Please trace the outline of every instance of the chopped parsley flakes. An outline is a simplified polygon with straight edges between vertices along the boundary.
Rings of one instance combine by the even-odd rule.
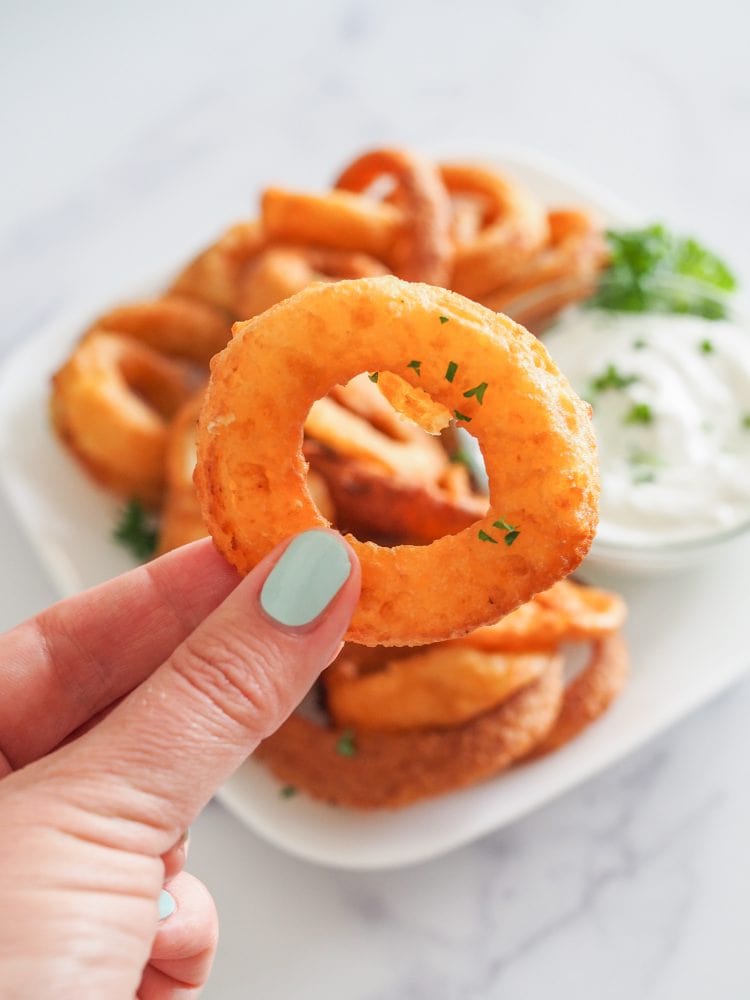
[[[369,380],[374,383],[377,383],[378,381],[379,376],[379,372],[369,373],[368,376]]]
[[[447,381],[452,383],[455,377],[456,373],[458,369],[458,364],[453,361],[449,362],[446,372],[445,377]]]
[[[483,403],[483,399],[485,392],[488,387],[488,383],[482,381],[482,383],[464,392],[463,397],[468,398],[475,397],[480,405]]]
[[[440,315],[439,318],[440,323],[443,324],[449,322],[449,317],[443,316],[445,315]]]
[[[471,422],[472,418],[469,416],[464,414],[457,410],[453,410],[456,421]]]
[[[336,752],[341,755],[347,757],[354,757],[357,753],[357,749],[355,741],[355,733],[353,729],[347,728],[340,735],[336,743]]]
[[[420,369],[421,365],[421,361],[417,360],[413,360],[408,363],[406,367],[415,370],[416,374],[421,376],[421,372]]]
[[[650,425],[653,421],[653,415],[651,407],[645,403],[636,403],[631,408],[625,417],[625,424],[631,424]]]
[[[705,354],[710,354],[714,352],[714,347],[713,342],[707,339],[704,339],[699,346],[700,351]]]
[[[592,379],[590,386],[592,391],[596,392],[600,392],[612,389],[623,389],[638,381],[638,376],[630,374],[626,375],[618,371],[614,365],[610,363],[602,374]]]

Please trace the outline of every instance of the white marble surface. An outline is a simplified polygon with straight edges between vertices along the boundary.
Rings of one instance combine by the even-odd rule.
[[[743,238],[750,209],[750,75],[747,68],[748,7],[726,0],[702,6],[639,0],[626,4],[521,2],[444,2],[215,3],[134,1],[126,4],[7,0],[0,7],[0,120],[4,148],[0,202],[0,354],[72,300],[101,295],[181,259],[249,207],[262,180],[321,184],[354,150],[386,141],[411,143],[430,151],[486,153],[507,144],[531,147],[565,160],[652,214],[699,232],[750,275],[750,249]],[[747,950],[750,808],[747,734],[750,705],[749,680],[620,765],[523,821],[465,850],[412,870],[373,875],[333,873],[292,860],[257,840],[216,805],[194,827],[191,868],[209,884],[219,903],[223,938],[208,998],[463,998],[700,1000],[710,996],[733,1000],[750,996]],[[0,627],[8,626],[53,599],[52,590],[0,499]]]

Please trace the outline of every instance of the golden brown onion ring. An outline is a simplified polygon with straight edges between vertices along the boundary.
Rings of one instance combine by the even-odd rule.
[[[451,215],[449,198],[436,167],[428,161],[412,153],[396,149],[379,149],[364,154],[351,163],[339,176],[335,185],[336,189],[362,193],[385,177],[392,177],[396,185],[395,192],[397,203],[402,211],[401,224],[397,238],[386,259],[392,264],[395,274],[407,280],[446,286],[449,279],[453,253],[451,237]]]
[[[147,346],[129,338],[95,330],[82,340],[66,363],[52,378],[51,414],[57,433],[95,479],[119,495],[136,498],[148,505],[155,506],[160,502],[164,484],[164,461],[168,424],[175,413],[195,389],[195,375],[183,364],[157,353]]]
[[[471,241],[457,245],[452,277],[450,283],[453,289],[472,298],[479,298],[513,278],[523,264],[544,245],[548,237],[548,224],[544,206],[527,191],[495,170],[468,164],[445,164],[440,168],[443,180],[450,194],[478,196],[484,201],[483,226]]]
[[[579,400],[537,339],[505,318],[446,290],[387,277],[314,285],[246,323],[237,325],[229,346],[212,361],[212,376],[199,427],[199,461],[195,477],[206,523],[219,549],[240,572],[247,572],[277,543],[297,532],[325,524],[305,488],[306,463],[302,453],[302,427],[312,403],[362,370],[394,370],[472,423],[489,471],[491,508],[485,517],[471,528],[422,547],[385,548],[350,540],[362,567],[362,595],[347,638],[365,645],[412,645],[455,637],[498,619],[572,570],[588,550],[596,525],[598,478],[589,404]],[[415,355],[422,362],[419,374],[409,364]],[[505,523],[520,529],[508,533]]]
[[[395,808],[470,785],[499,773],[529,753],[550,728],[559,711],[562,694],[562,672],[556,659],[545,673],[496,708],[455,728],[397,733],[361,732],[346,740],[346,747],[353,745],[353,756],[340,753],[342,736],[349,737],[347,730],[324,728],[297,714],[291,716],[278,731],[258,747],[254,756],[266,764],[279,780],[326,802],[362,809]]]

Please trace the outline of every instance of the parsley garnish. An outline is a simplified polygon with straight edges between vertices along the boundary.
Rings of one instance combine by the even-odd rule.
[[[520,528],[510,525],[505,519],[501,518],[496,521],[492,525],[507,533],[504,536],[504,540],[507,546],[512,545],[520,533]]]
[[[714,352],[714,347],[713,342],[707,339],[704,339],[699,346],[700,351],[705,354],[710,354]]]
[[[375,373],[368,374],[368,377],[371,382],[376,383],[378,382],[379,374],[379,372],[373,372]]]
[[[348,757],[356,756],[357,750],[355,739],[355,733],[353,729],[349,728],[343,730],[336,743],[336,750],[340,755]]]
[[[286,785],[280,788],[279,793],[280,797],[284,799],[288,799],[294,797],[297,793],[297,787],[290,785]]]
[[[608,231],[607,236],[610,252],[610,264],[603,273],[596,293],[589,301],[589,305],[614,311],[684,313],[696,314],[709,319],[723,318],[726,311],[723,303],[717,300],[716,292],[732,292],[737,287],[734,276],[722,260],[693,239],[676,236],[661,225],[655,224],[643,229],[624,231]]]
[[[420,369],[421,365],[421,361],[417,360],[412,360],[407,364],[407,368],[415,369],[417,375],[421,376],[421,372]]]
[[[454,414],[456,420],[458,421],[471,422],[472,418],[464,414],[457,410],[453,410]]]
[[[440,323],[443,324],[449,322],[449,317],[440,314],[439,319]]]
[[[750,412],[744,414],[741,419],[741,424],[742,428],[746,430],[750,430]]]
[[[638,376],[629,374],[625,375],[618,371],[614,364],[609,364],[603,373],[592,380],[590,386],[592,391],[597,392],[605,391],[609,389],[623,389],[638,381]]]
[[[625,417],[625,424],[637,424],[650,425],[653,421],[653,414],[650,406],[645,403],[635,403]]]
[[[128,501],[121,514],[120,519],[113,533],[113,538],[120,544],[131,551],[133,555],[142,560],[148,559],[154,555],[157,543],[157,532],[153,518],[149,515],[138,500],[134,498]]]
[[[479,529],[478,534],[479,539],[485,542],[489,542],[494,544],[498,544],[496,539],[490,535],[482,529]]]
[[[465,398],[475,397],[480,405],[482,404],[485,391],[488,387],[488,383],[484,382],[462,393]]]
[[[452,361],[448,365],[445,376],[445,379],[449,382],[453,382],[456,373],[458,369],[458,364]]]

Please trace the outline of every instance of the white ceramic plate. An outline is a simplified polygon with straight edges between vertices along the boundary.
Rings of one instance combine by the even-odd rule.
[[[317,804],[300,795],[283,800],[277,782],[259,765],[250,759],[221,790],[218,797],[247,825],[270,842],[310,861],[351,869],[381,869],[423,861],[464,844],[515,819],[579,783],[631,751],[739,678],[750,664],[743,627],[750,587],[750,541],[748,537],[710,566],[695,573],[656,579],[615,578],[589,573],[590,580],[619,588],[631,606],[627,634],[633,658],[633,676],[627,689],[606,716],[560,752],[475,787],[396,812],[363,814]],[[110,540],[119,504],[90,483],[52,438],[47,419],[48,379],[92,317],[112,304],[111,295],[104,302],[91,302],[44,328],[11,357],[0,376],[0,479],[21,524],[62,594],[71,594],[132,567],[129,556]],[[500,158],[510,171],[550,203],[586,204],[598,210],[608,223],[633,223],[639,216],[558,165],[515,154]],[[145,294],[142,286],[135,290],[120,289],[122,301]]]

